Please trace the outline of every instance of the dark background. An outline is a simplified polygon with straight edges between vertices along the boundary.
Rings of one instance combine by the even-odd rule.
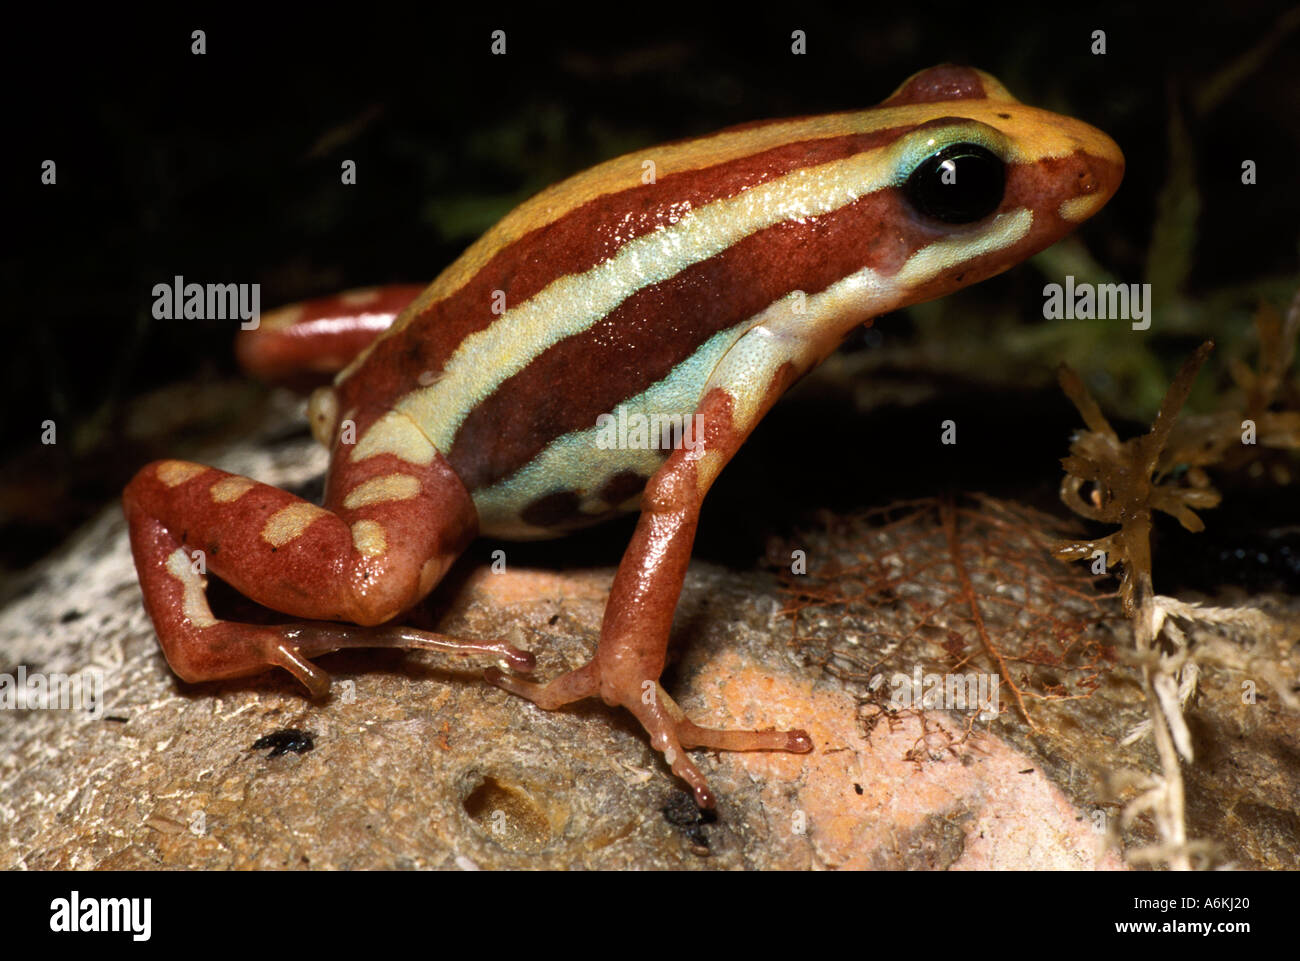
[[[353,6],[344,13],[266,8],[234,13],[39,13],[0,40],[6,94],[4,320],[6,416],[0,420],[0,575],[25,567],[118,493],[135,469],[153,457],[183,452],[224,420],[265,394],[233,393],[232,323],[153,320],[151,287],[171,279],[262,284],[262,309],[351,287],[388,282],[427,282],[508,209],[546,185],[618,153],[755,119],[855,109],[878,103],[911,73],[946,60],[988,69],[1024,102],[1081,117],[1114,136],[1129,160],[1120,194],[1077,234],[1094,268],[1126,282],[1156,281],[1157,317],[1150,332],[1133,334],[1126,323],[1043,322],[1041,289],[1056,262],[1040,259],[934,306],[883,319],[848,346],[893,381],[923,378],[935,392],[917,410],[859,413],[853,386],[827,379],[777,408],[711,497],[701,544],[724,559],[753,557],[764,539],[821,507],[843,509],[965,485],[1051,502],[1069,433],[1079,420],[1054,386],[1052,368],[1063,359],[1081,371],[1118,421],[1142,430],[1179,362],[1207,335],[1220,343],[1193,403],[1212,402],[1229,356],[1251,359],[1250,318],[1261,297],[1283,308],[1297,283],[1300,134],[1300,46],[1289,5],[1247,2],[1125,12],[1075,4],[852,7],[806,4],[725,14],[628,4],[523,17],[484,3],[466,15]],[[935,451],[930,424],[955,406],[975,424],[959,459]],[[1299,521],[1295,487],[1253,494],[1248,514],[1271,526]],[[174,384],[161,425],[138,427],[150,393]],[[626,529],[596,538],[594,562],[615,559]],[[1240,185],[1243,158],[1258,162],[1259,186]],[[508,56],[489,55],[490,32],[507,31]],[[358,186],[339,185],[342,160],[358,162]],[[57,187],[39,184],[42,160],[58,161]],[[40,447],[40,423],[58,423],[59,445]],[[207,30],[207,55],[191,56],[191,29]],[[807,31],[808,55],[790,55],[790,32]],[[1091,30],[1106,30],[1108,54],[1091,55]]]

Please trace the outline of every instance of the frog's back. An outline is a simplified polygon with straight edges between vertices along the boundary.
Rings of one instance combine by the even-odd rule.
[[[1038,157],[1057,158],[1102,135],[1018,103],[990,76],[965,68],[945,67],[914,77],[877,109],[753,124],[616,158],[554,186],[510,213],[452,264],[336,382],[340,409],[393,412],[445,457],[478,506],[481,531],[496,536],[550,537],[636,506],[640,489],[666,456],[655,425],[691,417],[724,353],[773,312],[802,313],[794,300],[817,301],[815,315],[773,326],[812,342],[822,357],[855,321],[989,276],[1055,239],[1058,221],[1083,219],[1098,203],[1092,197],[1037,217],[1017,200],[1034,186]],[[930,152],[935,134],[966,137],[1027,172],[1021,185],[974,227],[918,218],[905,204],[898,186]],[[1040,190],[1034,196],[1045,205],[1054,194]]]
[[[483,534],[525,539],[557,536],[639,507],[640,491],[677,441],[693,442],[692,417],[715,365],[741,334],[752,309],[741,312],[711,296],[721,265],[710,266],[708,282],[645,283],[636,277],[621,278],[628,290],[604,295],[614,304],[591,305],[592,298],[574,288],[598,286],[593,270],[616,277],[627,266],[608,256],[597,266],[559,277],[543,290],[532,290],[534,264],[525,261],[517,274],[496,277],[498,284],[438,301],[382,341],[337,385],[342,409],[394,410],[408,418],[447,460],[475,501]],[[497,289],[515,309],[475,311],[476,300],[488,304]],[[540,250],[552,242],[539,237]],[[590,258],[601,254],[587,245]],[[613,228],[601,224],[592,233]]]
[[[396,410],[409,417],[446,458],[474,497],[484,534],[525,538],[556,536],[638,506],[641,489],[666,456],[665,433],[681,439],[714,367],[756,314],[786,291],[757,282],[755,255],[716,229],[743,185],[774,178],[811,162],[808,148],[791,149],[781,133],[769,138],[782,148],[765,152],[752,127],[617,158],[545,191],[507,216],[452,265],[336,383],[340,410]],[[642,183],[643,163],[652,159],[675,170],[652,183]],[[831,150],[813,156],[842,155],[860,145],[839,139]],[[698,214],[708,210],[712,223],[700,224]]]
[[[831,283],[843,268],[784,226],[793,210],[751,210],[747,190],[855,155],[892,140],[897,130],[872,130],[866,113],[757,124],[617,158],[549,189],[514,211],[465,252],[337,382],[342,410],[366,404],[402,412],[444,454],[475,500],[484,534],[524,538],[554,536],[638,507],[640,490],[666,456],[663,435],[683,436],[715,365],[765,308],[797,286],[817,290],[819,272]],[[649,184],[642,181],[651,162],[659,175]]]

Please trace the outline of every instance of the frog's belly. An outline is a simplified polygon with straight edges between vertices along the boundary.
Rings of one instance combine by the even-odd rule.
[[[715,334],[662,379],[642,393],[628,399],[589,428],[560,435],[514,474],[492,485],[470,492],[478,511],[480,532],[488,536],[519,540],[552,538],[639,508],[643,486],[671,452],[672,440],[689,445],[700,442],[695,414],[709,378],[720,359],[743,332],[743,325]]]

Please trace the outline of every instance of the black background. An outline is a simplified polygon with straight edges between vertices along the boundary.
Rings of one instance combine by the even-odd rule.
[[[357,5],[336,12],[313,7],[85,14],[52,7],[13,25],[2,40],[6,98],[4,315],[5,405],[0,516],[3,566],[20,569],[109,499],[144,461],[167,452],[168,439],[132,440],[123,427],[131,399],[167,383],[186,382],[195,395],[235,376],[229,321],[154,321],[151,288],[177,274],[202,282],[261,283],[263,308],[351,287],[386,282],[427,282],[511,206],[552,182],[617,153],[754,119],[862,108],[884,99],[909,74],[945,60],[987,68],[1025,102],[1077,115],[1111,133],[1128,156],[1126,180],[1111,205],[1080,231],[1094,257],[1125,282],[1141,281],[1159,193],[1168,173],[1167,119],[1206,79],[1274,34],[1287,4],[1246,3],[1126,11],[1078,4],[840,7],[813,3],[727,12],[630,4],[513,13],[487,3],[456,12]],[[1203,186],[1190,292],[1221,290],[1296,272],[1300,196],[1294,175],[1300,151],[1300,61],[1294,32],[1253,67],[1224,103],[1195,126],[1191,145]],[[969,472],[986,489],[1015,465],[1010,453],[963,465],[917,461],[892,423],[865,425],[849,461],[802,447],[809,425],[778,408],[754,444],[716,515],[746,554],[759,544],[748,521],[767,499],[839,506],[911,495]],[[1041,277],[1022,268],[956,296],[965,304],[1010,303],[1031,323],[1041,324]],[[1203,336],[1232,330],[1149,331],[1153,353],[1170,371]],[[1039,462],[1049,476],[1077,418],[1058,395],[1041,406],[1062,424]],[[1009,383],[1005,397],[983,395],[990,417],[1037,416]],[[891,342],[908,346],[908,320],[890,318],[877,326]],[[1244,325],[1253,304],[1243,293],[1237,312],[1200,326]],[[60,445],[39,447],[40,423],[50,417],[60,425]],[[1258,161],[1261,186],[1240,187],[1241,158]],[[489,55],[493,29],[507,31],[508,56]],[[58,161],[58,186],[40,185],[40,163]],[[358,186],[338,183],[343,159],[358,163]],[[807,56],[789,53],[794,28],[808,32]],[[1107,55],[1089,53],[1093,29],[1107,31]],[[206,30],[207,55],[191,56],[191,32]],[[1104,358],[1066,357],[1077,368],[1104,367]]]

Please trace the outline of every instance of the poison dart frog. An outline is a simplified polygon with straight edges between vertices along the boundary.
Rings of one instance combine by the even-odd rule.
[[[693,724],[658,682],[704,496],[737,449],[790,384],[827,357],[856,326],[879,314],[938,297],[1001,272],[1057,241],[1102,207],[1121,183],[1124,158],[1111,138],[1081,121],[1023,105],[987,72],[946,64],[913,75],[875,109],[755,123],[618,157],[552,186],[508,214],[425,288],[384,288],[318,299],[274,312],[236,346],[245,368],[276,379],[310,370],[337,373],[308,405],[314,435],[332,451],[323,508],[270,485],[194,463],[166,459],[143,467],[123,492],[131,545],[147,609],[170,667],[186,682],[233,678],[281,666],[319,698],[330,680],[311,658],[346,646],[415,648],[487,656],[511,669],[488,668],[486,680],[549,711],[593,695],[630,710],[702,809],[717,802],[688,749],[811,751],[811,738],[802,730],[714,730]],[[397,625],[397,618],[425,597],[474,538],[552,538],[625,512],[640,515],[611,587],[597,648],[588,664],[543,683],[523,678],[536,666],[531,654],[499,641],[470,641]],[[304,622],[272,627],[218,620],[206,604],[206,579],[191,561],[200,549],[213,571],[251,599]],[[614,412],[696,425],[671,445],[597,442]]]

